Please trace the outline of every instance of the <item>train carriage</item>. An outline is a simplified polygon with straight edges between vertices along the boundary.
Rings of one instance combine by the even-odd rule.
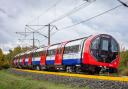
[[[25,68],[31,68],[32,66],[32,55],[33,51],[28,51],[23,54],[25,55],[22,55],[22,61],[24,65]]]
[[[44,48],[39,48],[41,49],[34,49],[33,52],[30,57],[33,57],[29,59],[32,59],[32,63],[33,69],[41,70],[40,69],[42,68],[40,67],[41,61],[41,52],[42,52]]]

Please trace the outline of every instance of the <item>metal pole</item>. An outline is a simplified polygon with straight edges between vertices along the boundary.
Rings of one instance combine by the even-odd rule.
[[[34,35],[34,31],[33,33],[33,50],[35,47],[35,41],[34,43],[35,40]]]
[[[26,30],[26,26],[25,29],[25,39],[26,41],[26,35],[27,37]],[[26,50],[27,50],[27,42],[25,41]]]
[[[50,24],[48,24],[48,45],[50,45]]]

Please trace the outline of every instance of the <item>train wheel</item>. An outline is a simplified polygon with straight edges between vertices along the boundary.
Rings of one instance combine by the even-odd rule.
[[[36,68],[36,70],[40,70],[40,66],[37,65]]]
[[[101,67],[96,67],[95,70],[95,74],[99,74],[101,70]]]
[[[76,73],[81,73],[81,68],[80,67],[76,67],[75,70]]]
[[[66,72],[72,73],[70,72],[75,72],[75,68],[72,66],[67,66],[66,68]]]
[[[117,73],[119,71],[117,69],[113,68],[109,68],[109,73]]]

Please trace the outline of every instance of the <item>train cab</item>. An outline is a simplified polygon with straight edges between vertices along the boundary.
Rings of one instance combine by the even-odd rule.
[[[101,34],[99,35],[95,35],[90,37],[85,41],[84,45],[83,60],[83,64],[87,65],[91,65],[96,66],[98,66],[94,68],[101,67],[106,67],[110,69],[116,70],[118,68],[120,59],[119,54],[119,46],[117,42],[112,36],[105,34]]]

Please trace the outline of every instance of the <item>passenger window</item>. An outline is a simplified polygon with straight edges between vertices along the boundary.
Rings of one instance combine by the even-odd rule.
[[[68,52],[68,47],[65,47],[64,52],[64,54],[67,54]]]
[[[55,55],[56,51],[55,49],[50,49],[52,50],[48,50],[48,56]]]
[[[50,50],[48,50],[48,57],[50,54]]]
[[[62,52],[62,48],[58,48],[58,54],[61,54]]]
[[[78,45],[76,45],[72,48],[74,49],[73,52],[75,53],[79,52],[79,47],[81,46]]]
[[[56,51],[56,49],[53,49],[52,51],[52,55],[55,55]]]
[[[26,54],[26,58],[28,58],[28,54]]]
[[[76,53],[80,51],[79,50],[80,46],[78,45],[73,45],[75,46],[71,46],[65,47],[64,52],[64,54],[72,53]]]
[[[39,57],[39,55],[40,57],[39,52],[35,52],[34,55],[35,57]]]
[[[101,50],[108,51],[109,41],[107,39],[103,39],[102,42]]]

